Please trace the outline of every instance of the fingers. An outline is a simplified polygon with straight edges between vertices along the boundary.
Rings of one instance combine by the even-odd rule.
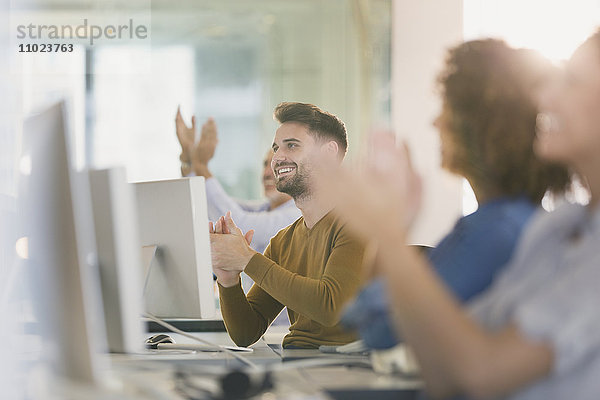
[[[356,234],[366,239],[374,238],[386,234],[387,230],[381,228],[389,224],[406,226],[405,219],[408,197],[411,193],[411,186],[417,187],[418,179],[413,179],[412,167],[406,147],[397,147],[395,135],[388,131],[373,132],[369,139],[370,150],[366,162],[366,168],[352,169],[347,168],[331,169],[332,174],[324,177],[323,193],[332,201],[336,199],[344,199],[336,202],[336,208]],[[416,207],[410,207],[410,211],[418,211]]]
[[[187,162],[191,156],[188,153],[191,149],[194,143],[194,130],[187,127],[183,119],[179,105],[177,111],[175,119],[176,131],[177,137],[182,148],[182,153],[186,153],[184,157]]]
[[[238,228],[232,218],[231,211],[228,211],[224,218],[225,225],[230,232],[233,233],[242,234],[241,230]]]
[[[422,186],[421,179],[419,175],[415,169],[412,160],[411,152],[406,142],[407,141],[402,141],[402,145],[398,151],[401,158],[404,163],[404,167],[406,178],[407,192],[410,194],[416,194],[420,195],[422,191]]]
[[[226,215],[227,216],[222,216],[218,219],[216,223],[209,222],[209,233],[224,234],[239,233],[241,236],[241,231],[235,224],[231,216],[230,210]]]
[[[184,133],[185,125],[182,118],[180,110],[180,108],[178,107],[175,119],[176,129],[176,133],[178,137],[181,137]]]
[[[377,269],[377,259],[378,247],[377,242],[373,241],[368,242],[364,252],[362,267],[363,277],[365,281],[369,281],[373,279],[377,274],[376,267]]]
[[[225,234],[230,234],[231,232],[230,228],[228,227],[226,222],[225,217],[222,216],[220,220],[222,225],[222,233]]]
[[[412,167],[412,157],[410,149],[406,140],[402,140],[401,143],[401,148],[405,155],[407,161]]]
[[[392,132],[386,131],[376,131],[371,134],[370,139],[370,145],[371,151],[369,156],[368,165],[372,168],[374,173],[386,173],[397,168],[398,164],[398,154],[396,144],[395,136]]]
[[[187,135],[193,134],[196,130],[196,117],[192,115],[192,125],[191,130],[190,132],[190,128],[186,125],[184,120],[183,119],[180,108],[180,104],[178,106],[175,119],[176,125],[176,126],[180,131],[176,132],[179,134],[189,134]]]
[[[248,245],[250,245],[252,241],[253,236],[255,231],[253,230],[249,230],[244,236],[245,239]]]
[[[226,222],[225,217],[221,216],[217,221],[215,225],[214,232],[214,233],[221,234],[230,234],[231,232]]]
[[[187,128],[183,119],[180,109],[179,105],[178,107],[175,119],[176,127],[180,129],[185,128]]]
[[[370,147],[377,149],[385,148],[389,149],[393,149],[397,148],[396,139],[395,133],[389,130],[381,129],[370,132],[369,143]],[[373,152],[370,153],[373,154]]]
[[[246,234],[242,234],[242,232],[235,224],[231,216],[231,212],[229,212],[224,216],[220,217],[214,225],[213,222],[209,222],[209,234],[229,234],[233,233],[238,235],[243,236],[247,244],[250,245],[252,241],[255,232],[253,229],[249,230]],[[211,241],[212,243],[212,236]]]
[[[216,124],[213,118],[208,118],[206,122],[203,124],[201,132],[201,140],[204,141],[214,143],[218,142],[217,133],[217,129]]]

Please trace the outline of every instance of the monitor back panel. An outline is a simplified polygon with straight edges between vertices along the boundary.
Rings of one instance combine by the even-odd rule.
[[[96,243],[97,248],[108,343],[110,351],[122,353],[133,353],[141,351],[144,337],[144,332],[141,317],[143,308],[142,301],[142,272],[136,208],[133,187],[127,183],[125,169],[123,167],[89,171],[92,197]]]
[[[215,301],[209,238],[206,196],[203,176],[171,180],[135,183],[141,242],[142,246],[158,246],[149,266],[145,266],[147,273],[144,294],[146,310],[153,315],[163,318],[215,318]]]

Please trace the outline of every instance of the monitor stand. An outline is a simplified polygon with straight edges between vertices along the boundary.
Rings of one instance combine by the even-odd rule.
[[[175,327],[186,332],[226,332],[226,328],[222,318],[208,319],[169,318],[160,318],[165,322],[169,323]],[[142,262],[144,269],[145,282],[144,283],[144,294],[146,291],[146,287],[149,275],[158,246],[154,245],[150,246],[142,246]],[[164,332],[165,328],[157,323],[146,318],[143,318],[147,332],[152,333]]]
[[[222,319],[185,319],[181,318],[175,319],[171,319],[163,318],[162,320],[176,327],[177,328],[186,332],[225,332],[226,330],[224,322]],[[147,331],[151,333],[165,332],[165,328],[153,321],[144,318]]]

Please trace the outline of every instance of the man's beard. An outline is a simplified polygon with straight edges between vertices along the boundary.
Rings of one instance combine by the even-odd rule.
[[[291,196],[295,200],[306,198],[310,195],[310,190],[308,182],[308,175],[304,169],[299,166],[296,168],[296,172],[294,176],[290,178],[284,180],[278,179],[276,183],[276,187],[279,192],[285,193]]]

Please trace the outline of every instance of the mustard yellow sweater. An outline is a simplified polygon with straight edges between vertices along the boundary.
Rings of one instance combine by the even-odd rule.
[[[356,340],[355,334],[343,330],[339,323],[340,314],[345,303],[355,295],[361,283],[361,270],[364,248],[363,243],[350,234],[344,226],[330,212],[311,228],[307,228],[302,217],[273,237],[264,254],[255,254],[244,270],[256,282],[246,297],[240,285],[227,288],[219,286],[221,309],[229,335],[237,345],[246,346],[253,344],[260,338],[285,305],[288,309],[288,313],[291,324],[290,331],[283,340],[283,347],[292,346],[307,348],[315,348],[321,345],[341,345]]]

